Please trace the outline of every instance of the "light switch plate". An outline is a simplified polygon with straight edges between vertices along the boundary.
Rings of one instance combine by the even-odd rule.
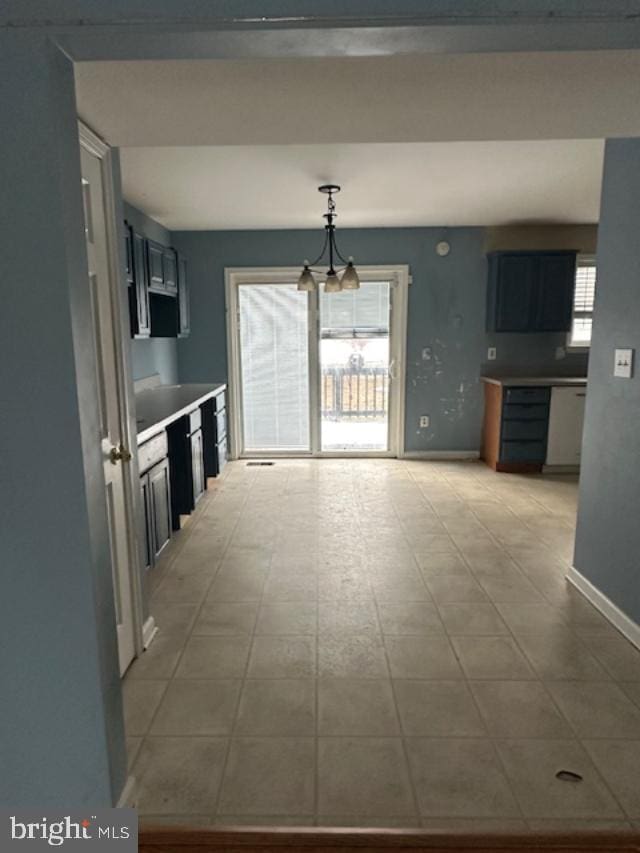
[[[621,378],[631,378],[633,373],[634,350],[630,348],[626,349],[615,349],[614,372],[614,376]]]
[[[430,425],[430,417],[427,415],[421,415],[419,421],[420,428],[428,428]]]
[[[497,351],[496,347],[489,347],[487,351],[487,359],[490,360],[496,360],[497,356]]]

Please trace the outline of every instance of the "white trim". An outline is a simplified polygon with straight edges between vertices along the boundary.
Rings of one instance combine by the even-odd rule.
[[[583,594],[610,623],[619,631],[635,646],[640,649],[640,626],[628,616],[574,567],[570,567],[566,576],[567,580]]]
[[[145,650],[149,648],[155,637],[158,632],[158,628],[156,625],[154,617],[151,614],[144,622],[142,631],[143,639],[143,645]]]
[[[133,797],[136,781],[134,776],[129,775],[126,781],[120,796],[116,804],[115,808],[123,808],[132,807],[133,801]]]
[[[115,187],[112,149],[92,130],[81,121],[77,121],[80,146],[101,161],[108,259],[116,358],[115,370],[118,396],[121,441],[133,454],[133,460],[122,469],[130,475],[123,478],[125,512],[127,520],[127,538],[130,589],[135,655],[141,654],[145,647],[143,633],[144,594],[142,587],[137,536],[140,507],[139,480],[136,449],[135,418],[135,403],[130,361],[129,326],[128,306],[123,294],[124,251],[118,219],[118,194]]]
[[[228,377],[228,411],[230,431],[229,459],[273,456],[286,457],[395,457],[402,458],[404,454],[406,391],[406,361],[409,270],[409,265],[388,264],[390,265],[358,266],[360,278],[374,281],[390,281],[391,323],[390,335],[393,349],[389,356],[395,362],[396,378],[391,380],[391,400],[389,430],[389,450],[380,452],[357,451],[339,452],[321,452],[320,446],[319,407],[318,403],[320,390],[318,375],[319,365],[318,340],[318,290],[309,293],[309,332],[310,452],[251,453],[243,451],[241,437],[242,423],[241,398],[236,389],[240,389],[241,377],[238,326],[238,285],[242,283],[263,284],[296,282],[300,272],[300,267],[225,267],[225,295]],[[312,417],[317,412],[317,418]]]
[[[411,460],[459,460],[466,461],[479,459],[480,455],[480,451],[444,450],[436,450],[432,451],[406,451],[401,458]]]

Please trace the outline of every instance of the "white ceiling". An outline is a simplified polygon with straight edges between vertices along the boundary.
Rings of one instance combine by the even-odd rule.
[[[316,191],[319,184],[331,181],[343,185],[338,199],[338,227],[379,227],[433,225],[487,225],[529,222],[592,223],[598,220],[603,144],[600,140],[563,141],[261,146],[236,146],[164,148],[128,148],[121,151],[123,186],[125,198],[171,230],[287,228],[322,227],[327,200]]]
[[[324,204],[315,187],[326,179],[342,184],[339,226],[499,224],[518,222],[596,222],[598,214],[604,136],[640,136],[640,50],[562,53],[439,54],[335,59],[156,61],[78,63],[76,69],[79,115],[110,143],[122,147],[123,184],[126,198],[171,229],[319,227]]]

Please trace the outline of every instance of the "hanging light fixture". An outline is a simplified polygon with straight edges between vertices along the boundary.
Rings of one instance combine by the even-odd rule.
[[[305,259],[303,269],[299,277],[297,287],[299,291],[312,291],[316,289],[316,282],[313,274],[324,275],[325,279],[324,291],[329,294],[343,290],[354,290],[360,288],[360,280],[352,258],[345,260],[338,250],[335,239],[335,226],[334,222],[336,218],[334,195],[340,191],[340,186],[329,184],[319,186],[318,191],[328,195],[328,211],[323,215],[326,220],[325,231],[325,240],[320,255],[311,263]],[[328,269],[326,273],[313,269],[324,257],[328,248]],[[333,267],[337,258],[345,266],[337,270]]]

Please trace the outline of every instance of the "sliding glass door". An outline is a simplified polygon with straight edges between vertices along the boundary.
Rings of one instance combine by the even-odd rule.
[[[291,283],[263,283],[257,284],[241,284],[238,288],[243,446],[246,452],[265,453],[271,452],[310,452],[309,337],[308,296]]]
[[[325,294],[322,289],[311,293],[297,291],[297,270],[247,270],[227,271],[227,293],[232,449],[232,456],[305,455],[396,455],[402,447],[404,396],[402,370],[406,324],[406,268],[372,271],[370,280],[361,273],[361,287],[356,290]]]

